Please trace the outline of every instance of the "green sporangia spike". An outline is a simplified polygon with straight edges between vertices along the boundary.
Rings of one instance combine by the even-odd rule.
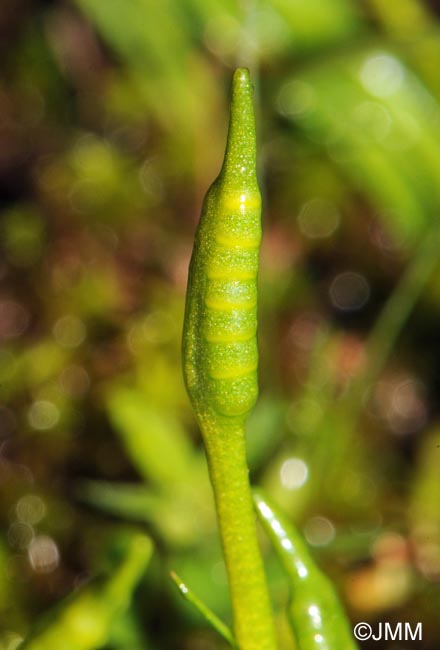
[[[302,537],[293,526],[261,492],[254,490],[254,500],[260,520],[285,570],[290,582],[291,591],[289,607],[289,617],[299,650],[358,650],[353,634],[338,597],[331,583],[316,565]]]
[[[256,338],[257,320],[257,289],[256,285],[261,228],[261,199],[256,177],[256,147],[251,86],[248,71],[239,69],[234,76],[230,126],[224,163],[220,174],[207,193],[197,234],[189,272],[184,341],[184,371],[188,392],[199,419],[211,418],[213,413],[217,417],[236,417],[243,421],[255,403],[258,391],[257,378],[258,355]]]
[[[196,236],[189,273],[183,341],[183,359],[185,383],[203,436],[216,503],[217,512],[232,600],[235,637],[240,650],[273,650],[276,646],[270,605],[261,557],[256,538],[255,523],[246,460],[245,421],[257,398],[257,279],[261,225],[261,200],[256,177],[256,145],[252,87],[248,70],[238,68],[233,79],[230,122],[225,156],[221,172],[206,195]]]

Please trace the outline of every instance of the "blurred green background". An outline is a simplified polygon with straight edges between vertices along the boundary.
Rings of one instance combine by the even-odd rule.
[[[188,262],[203,195],[219,170],[225,141],[230,79],[235,65],[249,65],[255,82],[262,187],[264,196],[264,233],[260,278],[260,399],[249,423],[249,458],[252,480],[265,487],[302,530],[318,562],[333,579],[353,621],[423,622],[423,641],[407,647],[431,650],[440,648],[440,400],[440,6],[435,2],[412,0],[64,0],[3,0],[0,10],[1,81],[0,88],[0,650],[12,650],[40,616],[94,575],[111,575],[121,536],[144,530],[154,542],[153,558],[124,612],[106,625],[106,650],[219,650],[226,646],[175,589],[168,576],[171,568],[225,620],[230,620],[227,587],[203,451],[181,377],[180,342]],[[278,562],[261,534],[282,650],[294,649],[283,612],[288,590]],[[384,650],[398,647],[383,640]]]

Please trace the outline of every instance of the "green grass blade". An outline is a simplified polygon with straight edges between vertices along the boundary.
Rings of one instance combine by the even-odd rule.
[[[216,614],[197,597],[185,584],[175,572],[171,571],[170,576],[184,599],[191,603],[205,619],[230,645],[235,648],[237,647],[232,633],[228,626],[219,619]]]

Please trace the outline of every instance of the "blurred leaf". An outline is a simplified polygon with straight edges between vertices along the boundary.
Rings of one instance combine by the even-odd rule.
[[[280,98],[282,111],[292,116],[309,137],[327,149],[329,155],[361,189],[367,189],[369,196],[376,204],[380,216],[399,242],[412,243],[418,238],[439,200],[440,148],[438,144],[440,133],[440,108],[420,82],[392,52],[378,48],[352,53],[351,59],[340,58],[323,65],[318,65],[295,78],[282,88]],[[401,152],[412,152],[410,157]]]
[[[178,483],[182,483],[189,479],[191,471],[191,446],[177,420],[170,415],[157,410],[152,404],[147,402],[142,394],[134,390],[114,386],[109,391],[106,398],[108,412],[117,432],[121,437],[125,447],[133,462],[143,477],[166,492],[168,487]]]
[[[187,118],[191,115],[195,120],[198,110],[191,85],[186,83],[183,64],[189,52],[190,36],[187,29],[182,28],[183,13],[180,6],[168,0],[159,3],[148,0],[135,0],[129,4],[119,0],[93,2],[89,0],[77,0],[78,4],[98,27],[101,33],[115,50],[131,67],[150,107],[158,120],[177,132],[179,128],[188,131]],[[120,29],[120,24],[124,24],[124,30]]]
[[[152,549],[151,541],[146,536],[138,534],[133,536],[126,556],[106,581],[92,583],[83,587],[59,605],[57,610],[48,614],[45,619],[40,619],[39,623],[30,633],[20,648],[32,650],[56,650],[62,637],[65,650],[90,650],[101,647],[107,640],[114,617],[125,610],[129,605],[132,592],[145,570],[151,557]]]
[[[344,0],[311,0],[305,5],[298,0],[273,0],[271,3],[286,20],[291,28],[291,39],[294,47],[307,50],[313,47],[322,47],[331,43],[336,43],[341,39],[354,35],[359,29],[361,25],[354,3]]]
[[[169,497],[156,495],[144,486],[133,484],[112,483],[100,481],[82,481],[77,488],[77,494],[81,500],[106,512],[130,521],[145,522],[153,526],[158,533],[163,537],[170,546],[183,546],[194,543],[206,523],[206,516],[197,509],[198,504],[186,498],[184,494],[179,500],[174,496]],[[199,515],[196,523],[194,517],[194,509]]]

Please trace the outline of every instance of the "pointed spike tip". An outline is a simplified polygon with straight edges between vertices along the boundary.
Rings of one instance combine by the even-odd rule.
[[[239,189],[246,189],[246,185],[256,186],[256,151],[255,128],[253,97],[253,88],[249,70],[245,68],[237,68],[233,76],[230,121],[224,162],[221,174],[224,180]]]
[[[250,85],[250,71],[246,68],[237,68],[234,73],[233,78],[233,83],[234,89],[241,86],[246,86]]]
[[[239,68],[234,71],[232,86],[231,111],[231,122],[242,123],[243,127],[247,121],[248,126],[254,127],[253,102],[253,85],[251,81],[250,73],[247,68]]]

